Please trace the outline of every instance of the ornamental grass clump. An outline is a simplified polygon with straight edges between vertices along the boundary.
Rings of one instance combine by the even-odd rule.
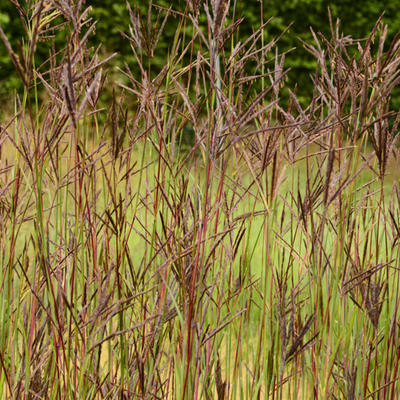
[[[6,399],[341,399],[395,399],[399,390],[399,227],[400,205],[396,166],[400,115],[390,101],[400,78],[399,35],[389,44],[382,17],[366,39],[359,40],[343,35],[339,21],[332,22],[329,38],[313,31],[314,43],[302,43],[315,59],[314,92],[307,105],[296,97],[297,87],[286,87],[288,52],[279,52],[279,37],[267,40],[270,21],[264,21],[246,38],[241,33],[241,18],[236,1],[189,2],[185,10],[163,7],[151,1],[146,15],[128,1],[129,31],[121,33],[130,44],[136,62],[124,64],[117,54],[104,54],[100,46],[94,48],[96,24],[85,2],[71,0],[15,2],[25,30],[20,48],[13,48],[1,27],[0,35],[21,81],[21,90],[11,96],[14,112],[1,118],[0,132],[0,397]],[[162,68],[154,66],[164,29],[171,22],[177,26]],[[119,59],[120,69],[109,72],[109,59]],[[48,59],[39,63],[38,49],[47,49]]]

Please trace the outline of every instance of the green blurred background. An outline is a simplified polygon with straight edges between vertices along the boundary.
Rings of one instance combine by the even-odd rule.
[[[286,67],[290,68],[288,79],[288,85],[292,90],[297,82],[298,98],[306,104],[312,93],[312,85],[309,75],[315,70],[315,60],[304,50],[300,39],[312,43],[310,26],[328,36],[330,31],[328,13],[330,7],[334,19],[340,17],[343,34],[358,38],[365,38],[372,29],[380,15],[384,12],[384,22],[389,25],[387,46],[399,30],[400,18],[399,0],[382,1],[378,0],[337,0],[333,2],[326,0],[266,0],[262,2],[258,0],[236,0],[237,13],[245,18],[239,33],[245,38],[260,25],[261,16],[260,11],[262,4],[263,12],[263,19],[274,18],[267,28],[269,39],[278,36],[292,22],[290,30],[283,36],[278,45],[280,52],[295,48],[286,58]],[[115,71],[127,62],[134,72],[136,68],[128,40],[121,36],[120,31],[129,32],[129,18],[125,0],[87,0],[85,5],[93,7],[91,16],[98,21],[95,34],[91,39],[91,44],[96,48],[101,42],[103,55],[115,52],[120,53],[111,63],[110,70]],[[15,7],[10,0],[0,0],[0,24],[15,50],[21,46],[24,30]],[[2,42],[0,48],[0,101],[7,101],[10,94],[19,88],[18,77]],[[157,52],[151,63],[155,71],[165,64],[166,55],[176,29],[177,19],[171,16],[160,41]],[[171,1],[163,0],[153,0],[156,5],[183,11],[187,1],[177,0]],[[37,64],[46,59],[51,41],[40,43]],[[148,0],[131,0],[130,4],[139,8],[144,16],[147,16]],[[62,31],[57,34],[56,40],[61,46],[64,41]],[[393,104],[400,107],[400,95],[397,90]],[[206,26],[206,17],[203,11],[200,20]],[[20,0],[21,4],[26,6],[26,0]],[[231,9],[235,1],[231,0]],[[156,18],[155,11],[152,18]]]

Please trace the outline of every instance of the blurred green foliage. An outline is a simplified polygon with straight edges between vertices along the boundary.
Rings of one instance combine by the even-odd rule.
[[[278,45],[280,52],[296,48],[286,57],[286,67],[291,68],[288,77],[288,86],[293,89],[296,83],[298,96],[305,103],[312,93],[312,85],[309,75],[315,68],[315,60],[303,48],[301,40],[312,43],[311,27],[329,37],[330,31],[328,11],[329,6],[334,20],[340,18],[342,32],[355,38],[362,38],[366,37],[381,14],[385,12],[384,21],[389,25],[387,46],[399,30],[400,9],[398,0],[371,0],[365,1],[343,0],[293,0],[289,1],[275,0],[231,0],[231,9],[235,2],[237,15],[245,18],[240,28],[241,41],[260,25],[262,6],[264,22],[270,17],[274,17],[267,28],[268,40],[280,35],[287,26],[292,23],[290,29],[280,40]],[[125,0],[86,0],[86,5],[92,6],[91,16],[98,21],[95,34],[91,39],[91,43],[95,48],[101,43],[103,52],[107,54],[115,52],[120,53],[112,62],[112,67],[122,67],[126,63],[135,71],[135,64],[129,41],[119,32],[129,32],[129,16]],[[21,46],[24,30],[16,9],[10,0],[0,0],[0,24],[15,49]],[[7,96],[11,90],[18,88],[18,79],[4,45],[0,43],[0,98]],[[156,71],[164,64],[175,33],[178,21],[176,17],[170,17],[164,31],[152,61],[152,68]],[[153,0],[157,5],[183,12],[187,4],[186,0]],[[130,5],[138,8],[146,20],[148,13],[148,1],[140,0],[130,0]],[[38,47],[38,56],[44,60],[48,51],[45,43]],[[206,17],[203,11],[201,21],[206,26]],[[153,9],[152,18],[156,20],[157,12]],[[395,104],[400,105],[400,95],[396,99]],[[57,40],[62,43],[62,33]],[[20,0],[20,4],[26,4],[25,0]]]

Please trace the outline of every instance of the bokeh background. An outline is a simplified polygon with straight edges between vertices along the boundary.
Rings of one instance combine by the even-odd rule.
[[[340,17],[342,31],[353,38],[361,39],[367,37],[379,17],[384,13],[383,20],[388,26],[387,46],[400,29],[400,9],[398,0],[338,0],[334,1],[322,0],[231,0],[231,10],[236,2],[237,17],[244,18],[239,31],[243,41],[261,24],[260,8],[262,8],[263,21],[273,17],[266,30],[269,40],[280,35],[289,26],[288,31],[281,38],[278,46],[280,51],[290,51],[286,58],[286,67],[290,69],[287,79],[288,87],[293,88],[297,82],[297,95],[302,103],[306,104],[312,93],[312,83],[309,77],[316,67],[316,62],[303,47],[302,41],[312,43],[311,26],[315,32],[330,36],[330,27],[328,9],[330,9],[334,23]],[[90,38],[94,49],[101,44],[101,52],[105,55],[118,51],[118,55],[109,65],[109,72],[118,74],[118,67],[123,67],[126,62],[134,72],[137,67],[128,41],[120,33],[129,31],[129,17],[125,0],[86,0],[85,4],[92,7],[91,17],[97,21],[96,33]],[[0,24],[14,48],[20,47],[24,31],[24,27],[18,16],[18,10],[11,0],[0,0]],[[0,42],[0,100],[3,104],[9,100],[10,91],[18,90],[20,84],[4,45]],[[163,65],[179,20],[171,15],[160,39],[157,52],[152,60],[152,67],[155,72]],[[152,4],[182,12],[187,6],[187,0],[154,0]],[[129,0],[130,5],[139,9],[144,18],[148,16],[149,0]],[[49,52],[50,41],[40,43],[38,50],[39,59],[37,65],[46,60]],[[207,29],[207,15],[202,8],[199,18],[203,28]],[[394,92],[393,107],[400,107],[400,89]],[[64,40],[62,29],[57,34],[57,41],[61,46]],[[156,22],[158,15],[154,8],[150,16]],[[20,1],[28,7],[34,1]],[[161,11],[161,17],[165,16],[165,11]]]

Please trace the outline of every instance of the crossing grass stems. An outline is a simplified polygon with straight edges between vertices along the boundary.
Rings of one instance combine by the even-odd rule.
[[[296,98],[296,88],[285,87],[285,55],[278,52],[279,38],[269,39],[267,20],[247,38],[241,37],[238,1],[189,1],[185,13],[163,8],[150,0],[147,16],[127,2],[131,28],[122,34],[130,43],[140,74],[133,73],[129,64],[109,75],[106,62],[117,55],[105,55],[87,42],[95,33],[96,22],[91,19],[90,9],[82,0],[14,1],[26,32],[19,49],[12,48],[2,28],[0,35],[21,80],[23,90],[13,95],[14,112],[2,116],[0,131],[0,397],[4,399],[351,399],[396,399],[399,392],[399,278],[400,196],[392,165],[398,154],[396,143],[400,119],[398,110],[391,109],[391,95],[399,81],[399,35],[389,44],[382,17],[374,26],[369,37],[358,40],[343,35],[339,21],[332,21],[330,38],[313,31],[314,43],[302,43],[316,59],[313,97],[304,109]],[[178,27],[161,71],[154,71],[152,64],[163,29],[172,20]],[[46,62],[38,66],[36,50],[46,41],[50,53]],[[66,37],[65,46],[57,48],[54,39],[61,29]],[[289,101],[281,100],[284,91]]]

